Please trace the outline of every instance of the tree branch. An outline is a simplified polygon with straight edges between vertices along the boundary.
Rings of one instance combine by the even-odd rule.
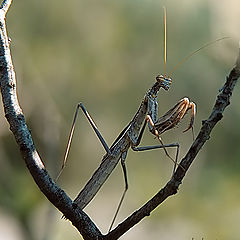
[[[0,85],[5,115],[10,126],[10,130],[13,132],[21,153],[32,176],[39,188],[52,204],[62,212],[72,223],[79,231],[83,235],[84,239],[98,239],[98,237],[102,235],[100,231],[91,220],[86,213],[79,209],[73,209],[72,205],[72,201],[68,195],[60,188],[55,183],[48,174],[36,150],[30,133],[27,127],[21,107],[19,106],[16,89],[16,81],[15,74],[12,62],[6,29],[5,20],[5,16],[12,1],[3,1],[0,10],[0,81]]]

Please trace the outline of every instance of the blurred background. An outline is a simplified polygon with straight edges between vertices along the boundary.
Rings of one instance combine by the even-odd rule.
[[[12,55],[17,77],[19,100],[23,109],[37,148],[51,176],[55,177],[60,169],[75,108],[78,102],[82,101],[91,114],[107,142],[110,145],[134,115],[145,93],[154,83],[156,74],[164,73],[163,50],[163,6],[167,7],[168,33],[168,56],[167,67],[168,73],[184,57],[208,42],[227,35],[233,39],[219,42],[199,52],[172,73],[173,83],[169,92],[159,92],[159,114],[163,114],[181,98],[187,96],[198,105],[194,131],[196,135],[201,127],[201,121],[209,116],[217,94],[234,64],[238,53],[238,40],[240,36],[240,4],[238,0],[172,1],[148,0],[129,1],[91,0],[71,0],[67,2],[59,0],[22,0],[14,1],[7,15],[7,26],[11,44]],[[240,200],[240,147],[240,113],[239,109],[240,91],[237,85],[231,100],[231,104],[224,113],[224,117],[211,134],[211,138],[200,152],[185,178],[178,194],[168,199],[149,216],[124,235],[121,239],[162,239],[166,240],[175,239],[181,240],[192,239],[239,239]],[[46,199],[38,189],[25,166],[5,118],[1,104],[0,136],[0,240],[48,240],[81,239],[77,230],[67,221],[61,219],[61,215]],[[121,221],[155,194],[170,178],[173,164],[160,149],[151,152],[141,153],[129,152],[127,160],[128,177],[130,187],[117,221]],[[98,166],[105,152],[83,115],[80,114],[66,167],[59,181],[60,186],[74,199]],[[107,231],[124,187],[122,171],[119,165],[96,197],[85,210],[104,233]],[[189,121],[189,114],[178,127],[162,136],[165,143],[179,142],[180,146],[180,159],[184,156],[192,142],[191,132],[182,133]],[[142,145],[157,144],[156,139],[146,131]]]

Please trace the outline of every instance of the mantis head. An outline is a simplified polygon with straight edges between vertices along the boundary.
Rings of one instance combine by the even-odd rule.
[[[165,89],[165,90],[169,90],[170,86],[172,82],[172,79],[170,77],[162,76],[164,75],[159,75],[156,77],[156,81],[161,85],[159,86]]]

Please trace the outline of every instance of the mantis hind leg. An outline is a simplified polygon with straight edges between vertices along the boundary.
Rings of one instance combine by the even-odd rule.
[[[114,215],[113,219],[109,228],[109,232],[110,232],[116,219],[121,207],[127,191],[128,189],[128,184],[127,171],[126,167],[125,162],[127,156],[127,152],[124,152],[121,156],[121,164],[123,171],[125,184],[125,188],[123,192],[120,200],[116,211]],[[147,146],[137,147],[133,147],[131,148],[135,151],[144,151],[158,149],[165,148],[169,148],[176,147],[176,154],[174,162],[173,175],[175,172],[176,168],[179,164],[177,163],[179,151],[179,144],[177,143],[173,143],[171,144],[159,145]],[[145,126],[142,127],[145,128]],[[144,129],[143,130],[144,132]]]
[[[122,204],[125,197],[126,193],[128,189],[128,182],[127,175],[127,171],[126,167],[125,162],[127,156],[127,152],[123,152],[121,156],[121,164],[124,176],[125,186],[125,187],[120,200],[116,211],[113,218],[108,232],[110,232],[116,219]]]
[[[76,108],[75,114],[74,115],[72,124],[69,135],[68,140],[68,141],[64,157],[62,165],[58,175],[56,178],[56,182],[60,176],[62,172],[65,167],[71,144],[73,135],[75,128],[76,123],[79,112],[79,109],[81,109],[85,115],[86,117],[93,129],[101,143],[108,154],[111,154],[111,152],[107,144],[97,127],[90,115],[82,103],[79,103]]]

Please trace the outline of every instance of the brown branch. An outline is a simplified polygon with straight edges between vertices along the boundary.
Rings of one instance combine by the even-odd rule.
[[[237,81],[240,76],[240,48],[239,53],[236,63],[236,66],[232,70],[227,78],[225,83],[218,96],[212,111],[208,119],[203,121],[202,122],[202,126],[199,133],[186,155],[181,161],[176,171],[169,182],[153,197],[138,210],[137,210],[131,215],[121,223],[113,230],[108,234],[101,238],[105,240],[108,239],[110,240],[117,239],[135,225],[141,221],[144,217],[149,216],[151,212],[170,196],[176,194],[181,183],[187,171],[197,155],[200,150],[207,140],[209,140],[211,132],[218,121],[222,120],[224,110],[230,103],[230,98],[232,94],[234,88]]]
[[[100,231],[86,214],[81,210],[73,209],[72,205],[72,201],[68,195],[60,188],[55,183],[48,174],[36,150],[30,133],[27,127],[22,110],[19,105],[17,95],[15,74],[12,62],[6,29],[5,20],[5,16],[10,5],[11,1],[8,0],[3,2],[0,8],[0,85],[5,114],[10,126],[10,130],[13,132],[21,153],[32,176],[39,188],[52,204],[62,212],[72,223],[79,231],[85,239],[97,239],[102,235]]]

